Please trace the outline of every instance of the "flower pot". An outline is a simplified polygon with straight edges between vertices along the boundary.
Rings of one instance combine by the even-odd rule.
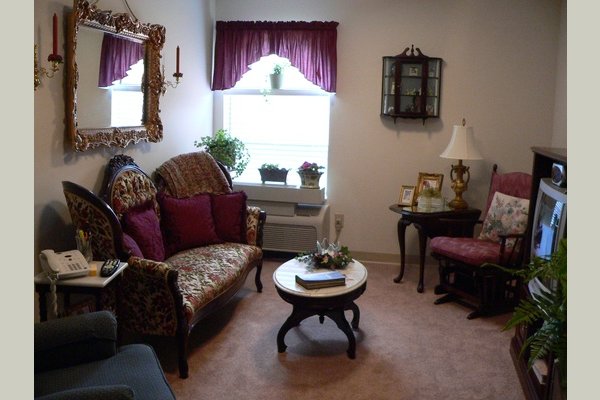
[[[321,172],[314,172],[308,171],[310,172],[298,172],[299,175],[301,179],[301,188],[304,188],[319,189],[319,182],[320,178],[323,173]]]
[[[283,79],[283,75],[281,74],[270,74],[270,78],[271,86],[272,89],[280,89],[282,85]]]
[[[287,176],[288,170],[284,168],[276,169],[263,169],[259,168],[259,172],[261,177],[261,180],[263,184],[267,181],[274,182],[282,182],[287,185]]]

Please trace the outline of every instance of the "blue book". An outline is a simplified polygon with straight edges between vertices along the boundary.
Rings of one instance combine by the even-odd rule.
[[[295,279],[297,283],[304,287],[308,289],[312,289],[336,286],[345,286],[345,275],[338,271],[327,271],[329,272],[311,273],[296,275]]]

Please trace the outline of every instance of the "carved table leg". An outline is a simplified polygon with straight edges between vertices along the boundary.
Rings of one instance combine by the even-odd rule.
[[[356,341],[350,325],[346,319],[342,308],[337,310],[332,310],[326,314],[335,322],[339,329],[343,331],[348,338],[349,344],[347,351],[349,358],[354,359],[355,357],[356,345]]]
[[[397,227],[398,239],[400,250],[400,271],[398,275],[394,280],[395,284],[401,282],[404,273],[405,265],[405,234],[406,228],[410,223],[403,219],[399,219]]]
[[[358,329],[359,325],[360,317],[360,311],[357,305],[353,302],[345,309],[353,310],[353,317],[351,323],[352,328],[354,329]]]
[[[285,336],[290,329],[300,324],[301,321],[315,314],[316,313],[307,310],[301,309],[297,306],[293,306],[293,309],[291,314],[286,320],[279,330],[277,337],[277,345],[279,353],[285,352],[287,346],[284,341]]]
[[[415,223],[415,227],[417,228],[419,240],[419,282],[416,290],[420,293],[424,293],[424,275],[425,255],[427,239],[427,235],[425,233],[423,228],[419,225]]]

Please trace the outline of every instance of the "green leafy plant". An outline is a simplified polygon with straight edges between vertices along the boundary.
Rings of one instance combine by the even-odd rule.
[[[208,136],[202,137],[200,141],[195,141],[194,145],[199,148],[202,148],[216,159],[225,165],[232,173],[233,178],[240,176],[246,168],[250,157],[248,152],[243,142],[237,138],[233,137],[225,129],[218,129],[214,136]]]
[[[283,70],[289,66],[291,64],[288,62],[280,62],[274,64],[272,69],[271,74],[275,75],[279,75],[283,73]]]
[[[307,264],[310,269],[316,268],[339,269],[343,269],[353,260],[350,252],[347,246],[341,246],[336,243],[328,243],[327,239],[325,239],[321,242],[317,242],[317,247],[314,251],[301,253],[296,256],[296,259]]]
[[[522,299],[516,308],[511,319],[507,323],[503,329],[508,330],[522,324],[533,326],[541,322],[541,326],[524,342],[521,353],[530,348],[528,363],[530,369],[537,358],[542,358],[551,353],[555,356],[558,361],[561,389],[566,391],[567,378],[567,239],[561,239],[557,250],[549,259],[537,257],[533,259],[527,268],[515,271],[500,267],[504,270],[513,272],[527,282],[537,278],[544,282],[554,282],[548,290],[542,290],[537,294],[532,294],[528,299]]]
[[[280,168],[278,164],[267,163],[263,163],[260,167],[259,169],[266,170],[278,170],[282,169],[287,171],[287,169],[285,168]]]

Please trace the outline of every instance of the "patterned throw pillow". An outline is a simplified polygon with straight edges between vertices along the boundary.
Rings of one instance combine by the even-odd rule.
[[[482,231],[479,236],[479,240],[485,240],[499,242],[499,234],[520,234],[524,233],[527,227],[529,204],[530,200],[511,196],[496,191],[492,200],[489,210],[483,223]],[[511,246],[514,241],[507,241],[507,245]]]

